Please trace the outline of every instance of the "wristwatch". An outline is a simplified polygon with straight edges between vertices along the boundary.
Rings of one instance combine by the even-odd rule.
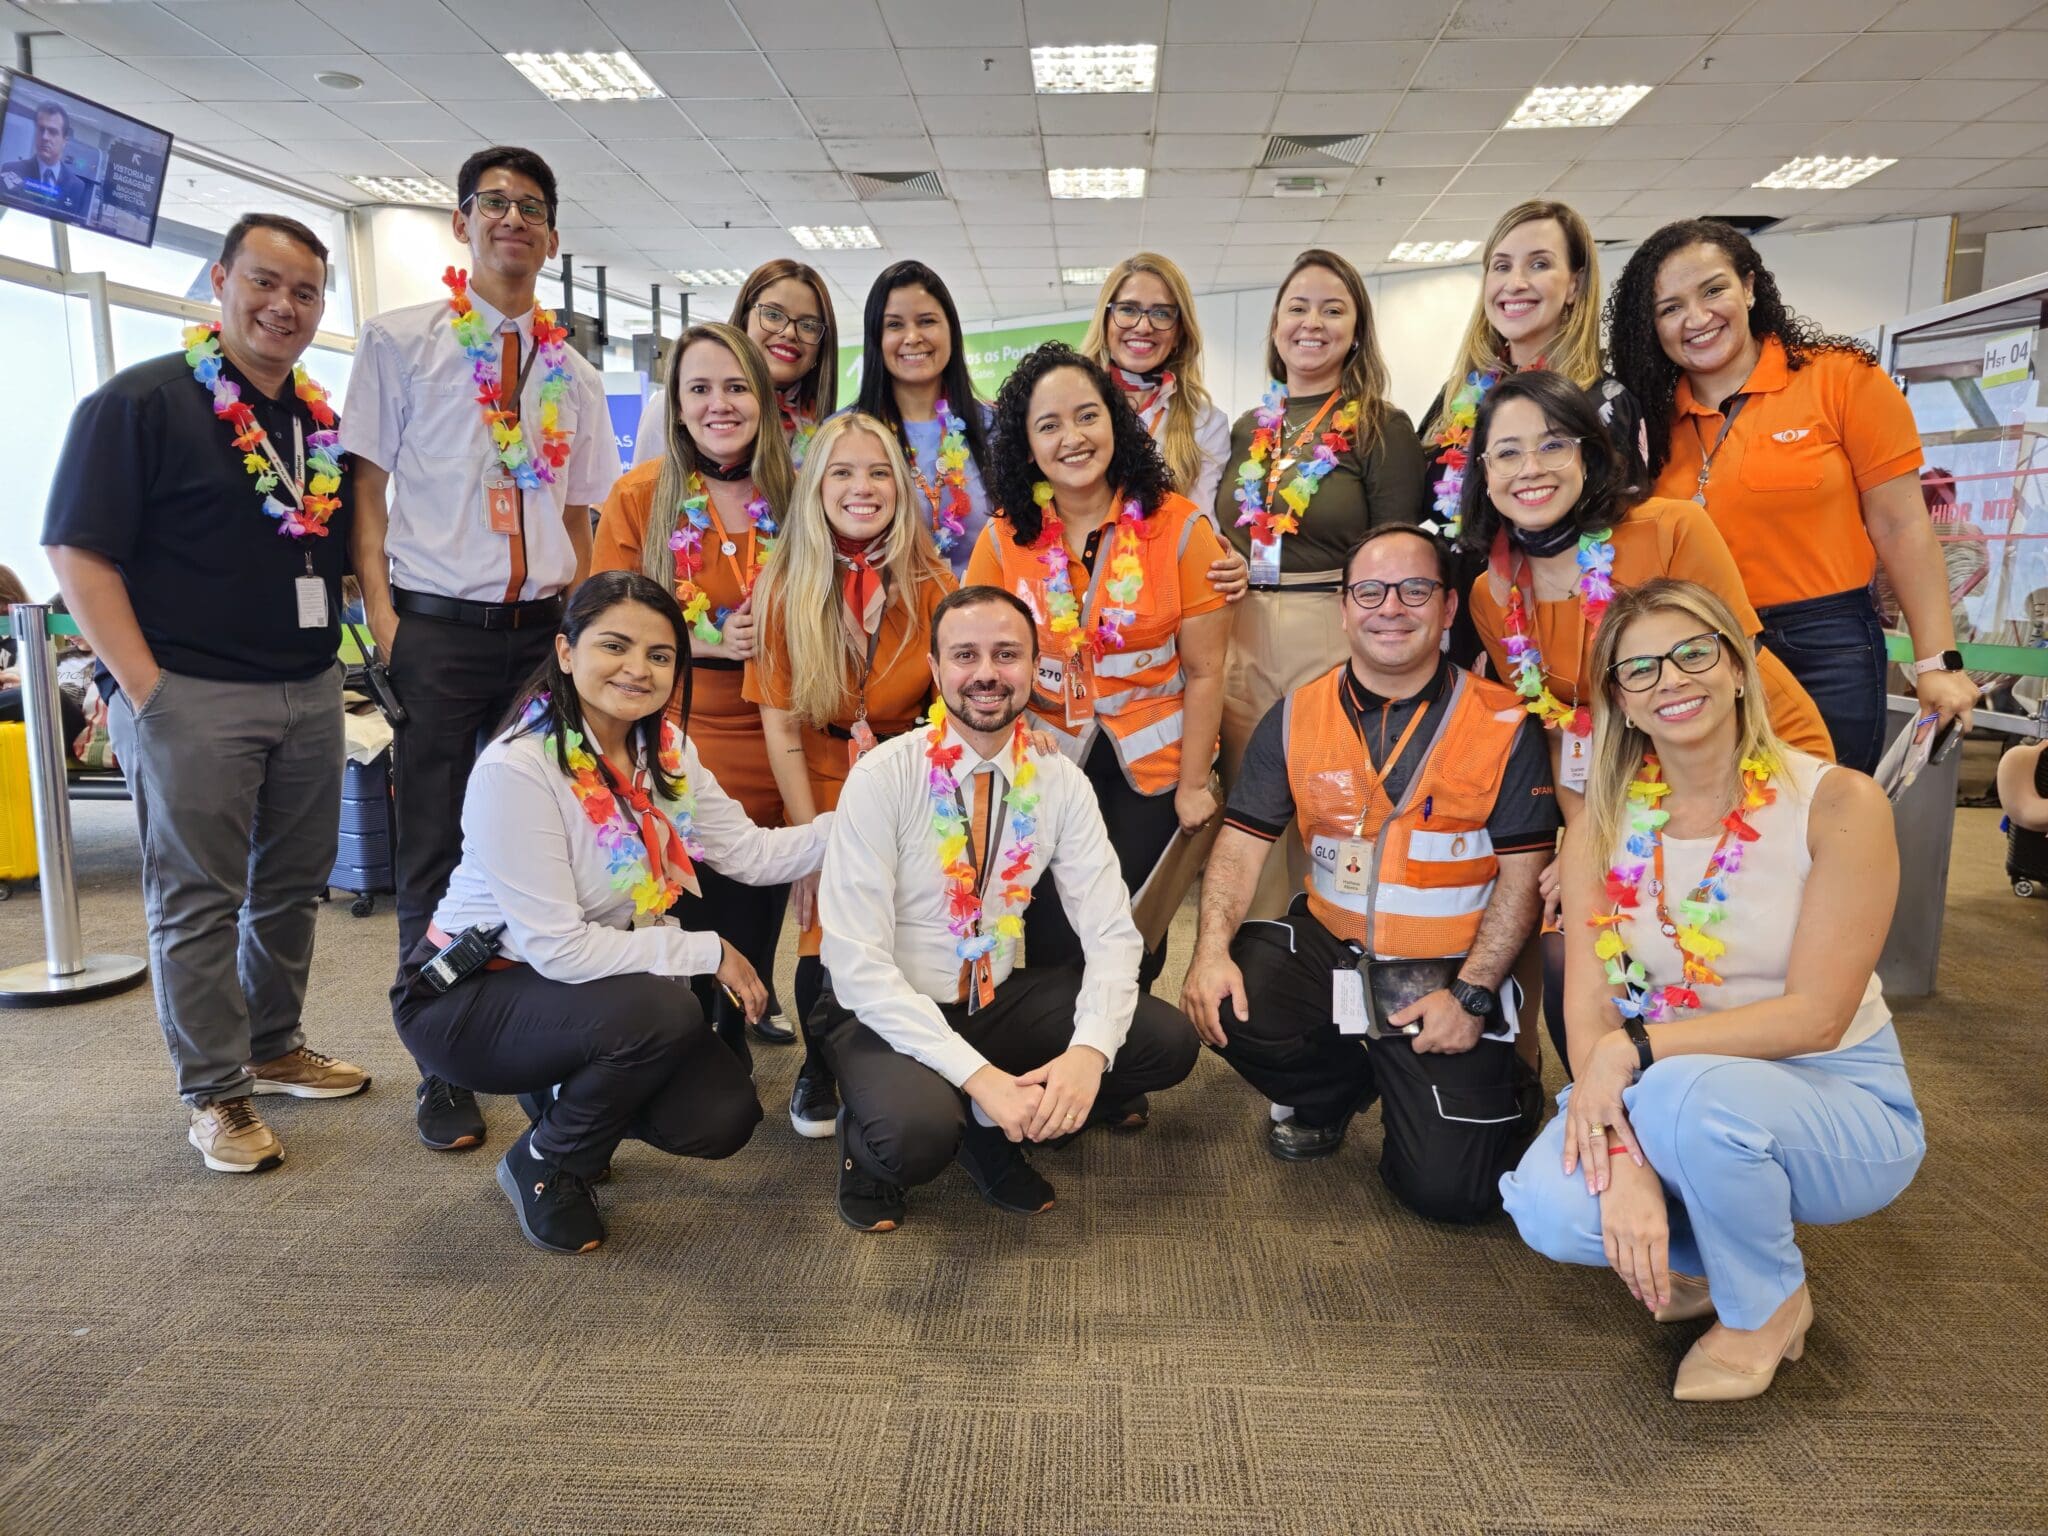
[[[1634,1045],[1638,1062],[1636,1076],[1640,1077],[1655,1061],[1653,1047],[1644,1022],[1639,1018],[1628,1018],[1623,1021],[1622,1029]]]
[[[1959,651],[1951,649],[1915,661],[1911,667],[1915,676],[1937,671],[1954,673],[1964,671],[1964,659]]]
[[[1483,1021],[1491,1018],[1496,1011],[1497,999],[1493,991],[1473,985],[1460,978],[1452,981],[1446,989],[1468,1014]]]

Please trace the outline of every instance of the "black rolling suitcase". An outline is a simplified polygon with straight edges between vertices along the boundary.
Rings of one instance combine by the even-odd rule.
[[[2006,872],[2016,895],[2023,897],[2048,894],[2048,833],[2028,831],[2012,824],[2009,817],[2000,823],[2007,834]],[[2035,792],[2048,797],[2048,750],[2036,757]]]
[[[395,843],[391,786],[391,753],[388,748],[366,764],[352,760],[346,763],[336,861],[327,883],[332,887],[356,893],[350,910],[353,916],[366,916],[374,910],[376,893],[395,893],[393,854]]]

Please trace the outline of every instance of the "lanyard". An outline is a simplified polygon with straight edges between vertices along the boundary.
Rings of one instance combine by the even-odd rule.
[[[1307,425],[1303,427],[1285,451],[1276,451],[1267,475],[1264,504],[1270,511],[1280,476],[1296,462],[1294,456],[1303,445],[1312,439],[1317,429],[1336,404],[1343,391],[1339,388],[1332,391]],[[1284,436],[1285,424],[1283,412],[1282,432]]]
[[[726,530],[714,499],[706,488],[706,505],[713,522],[719,552],[731,568],[743,601],[750,595],[759,569],[756,557],[757,532],[750,522],[746,535],[746,562],[743,568],[737,557],[737,540]]]
[[[887,584],[885,579],[883,588],[884,594],[883,620],[877,623],[875,630],[868,635],[865,659],[858,676],[856,722],[866,721],[867,715],[866,695],[879,643],[882,622],[886,620],[887,604]]]
[[[1370,812],[1372,795],[1383,787],[1387,774],[1398,761],[1428,710],[1428,700],[1420,702],[1407,725],[1399,736],[1390,755],[1385,760],[1384,766],[1375,767],[1370,749],[1367,745],[1363,718],[1356,721],[1361,749],[1372,777],[1361,803],[1361,808],[1354,830],[1354,836],[1362,838],[1367,817]]]
[[[1526,557],[1518,551],[1510,556],[1508,576],[1510,587],[1523,586],[1531,598],[1525,609],[1530,627],[1529,639],[1534,645],[1535,610],[1541,602],[1536,586],[1534,569]],[[1587,628],[1584,608],[1582,603],[1578,608],[1580,621],[1577,630],[1579,642],[1573,661],[1573,671],[1569,674],[1576,703],[1579,691],[1578,679],[1583,666]],[[1566,678],[1567,674],[1559,670],[1554,663],[1562,658],[1545,658],[1538,648],[1536,657],[1546,677]]]
[[[1696,438],[1702,450],[1702,460],[1693,501],[1704,508],[1707,504],[1707,487],[1714,458],[1719,452],[1738,416],[1750,397],[1742,392],[1726,403],[1727,409],[1717,436],[1710,450],[1706,445],[1697,416],[1692,417]]]
[[[294,505],[304,510],[305,452],[302,422],[295,412],[293,417],[294,453],[294,466],[288,469],[274,444],[268,429],[264,429],[261,441],[263,450]]]

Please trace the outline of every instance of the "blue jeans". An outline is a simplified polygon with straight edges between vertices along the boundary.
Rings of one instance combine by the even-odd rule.
[[[1805,1280],[1803,1258],[1794,1240],[1793,1222],[1831,1226],[1882,1210],[1907,1187],[1925,1154],[1925,1136],[1892,1025],[1850,1049],[1777,1061],[1691,1054],[1655,1062],[1623,1096],[1630,1122],[1669,1199],[1671,1269],[1708,1279],[1717,1315],[1730,1328],[1757,1329]],[[1583,1175],[1562,1173],[1565,1119],[1560,1112],[1500,1183],[1505,1205],[1528,1246],[1560,1262],[1606,1267],[1599,1197],[1587,1194]],[[1568,1085],[1557,1097],[1561,1111],[1573,1090]]]
[[[1881,623],[1867,589],[1861,588],[1822,597],[1757,609],[1762,628],[1758,642],[1777,656],[1813,699],[1829,731],[1838,763],[1865,773],[1873,772],[1882,754],[1887,728],[1885,639]]]

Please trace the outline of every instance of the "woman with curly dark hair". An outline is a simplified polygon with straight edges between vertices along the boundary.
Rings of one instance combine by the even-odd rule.
[[[1171,473],[1142,422],[1102,366],[1061,343],[1047,343],[1029,354],[1003,384],[996,405],[991,485],[1000,510],[974,545],[966,580],[1023,596],[1037,618],[1041,655],[1029,713],[1094,784],[1128,890],[1141,891],[1177,831],[1199,831],[1220,809],[1210,786],[1223,707],[1223,674],[1233,615],[1207,576],[1224,547],[1206,513],[1172,490]],[[1033,965],[1078,963],[1085,957],[1057,902],[1037,902],[1025,912],[1025,938]],[[1140,986],[1147,989],[1164,964],[1164,942],[1140,966]]]
[[[1869,589],[1880,560],[1891,578],[1914,643],[1916,690],[1926,715],[1968,727],[1976,692],[1957,655],[1942,555],[1919,490],[1920,440],[1909,407],[1866,344],[1828,333],[1790,311],[1752,243],[1719,220],[1686,220],[1662,227],[1633,254],[1609,298],[1606,312],[1611,370],[1642,404],[1649,428],[1649,468],[1654,495],[1689,499],[1706,508],[1730,548],[1764,627],[1761,638],[1809,692],[1827,722],[1839,762],[1868,772],[1881,756],[1886,725],[1884,635]]]

